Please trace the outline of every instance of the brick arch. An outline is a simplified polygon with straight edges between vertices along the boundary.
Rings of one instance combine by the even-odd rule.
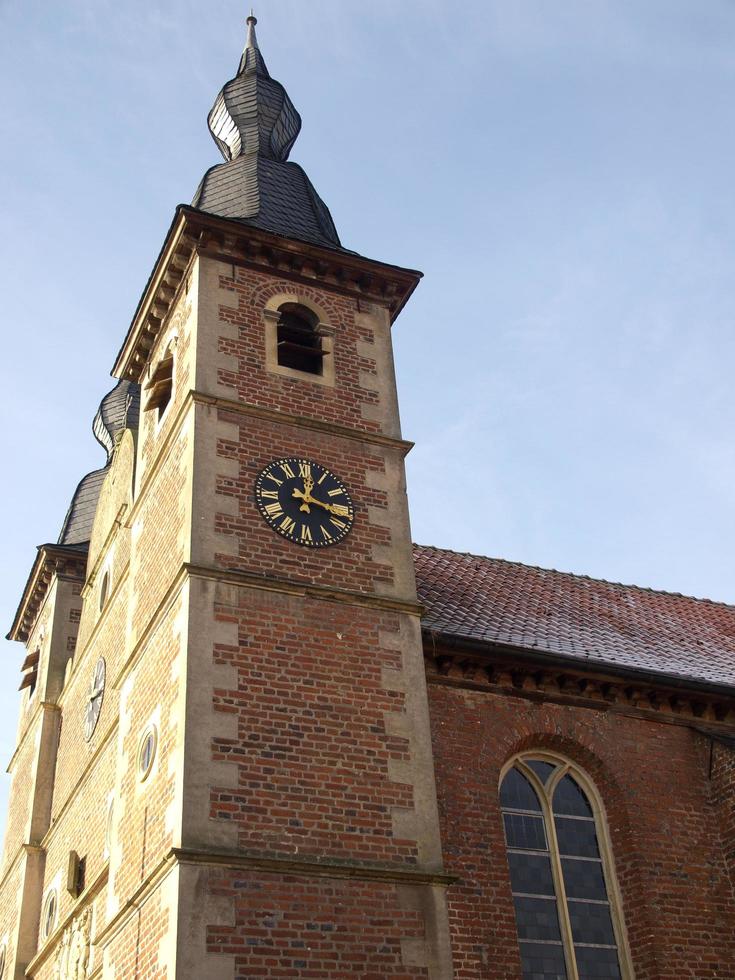
[[[599,755],[582,742],[557,732],[538,731],[523,733],[507,750],[499,769],[499,784],[511,761],[517,756],[535,752],[547,752],[571,763],[593,784],[605,829],[622,903],[622,912],[626,927],[629,950],[637,977],[657,976],[655,955],[651,944],[644,939],[654,933],[654,925],[650,913],[628,799],[614,773]]]
[[[327,290],[315,288],[305,284],[278,279],[257,285],[250,294],[250,305],[263,310],[274,296],[285,295],[300,297],[324,312],[328,321],[333,324],[344,315],[344,310],[339,308],[330,295]]]
[[[599,755],[582,742],[556,732],[539,731],[525,733],[507,751],[501,765],[501,771],[514,756],[536,750],[546,751],[560,755],[583,770],[595,784],[599,794],[605,798],[613,798],[616,804],[625,812],[625,798],[617,779]]]

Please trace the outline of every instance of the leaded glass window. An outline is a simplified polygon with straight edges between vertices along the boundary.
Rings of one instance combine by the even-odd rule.
[[[603,845],[602,827],[582,783],[587,782],[567,762],[527,755],[516,760],[501,782],[500,797],[521,957],[523,980],[627,980],[632,976],[621,935],[623,927],[617,907],[611,902],[613,870],[608,848]]]

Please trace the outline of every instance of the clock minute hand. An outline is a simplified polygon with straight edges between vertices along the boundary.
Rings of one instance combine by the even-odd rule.
[[[337,513],[335,505],[323,502],[315,498],[310,498],[309,503],[314,504],[323,509],[333,514]]]

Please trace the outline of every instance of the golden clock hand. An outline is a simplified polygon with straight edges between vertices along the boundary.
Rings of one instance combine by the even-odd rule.
[[[304,500],[299,510],[310,514],[310,509],[309,504],[316,502],[310,495],[310,492],[303,492],[297,489],[293,489],[292,496],[295,498]]]
[[[337,514],[340,513],[336,505],[329,504],[312,497],[309,499],[309,503],[314,504],[327,511],[333,514]]]

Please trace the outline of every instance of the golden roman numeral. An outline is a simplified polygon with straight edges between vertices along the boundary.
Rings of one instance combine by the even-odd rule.
[[[299,476],[304,479],[309,479],[311,476],[311,467],[309,463],[305,463],[299,462]]]
[[[325,540],[329,541],[333,540],[332,536],[325,527],[320,525],[320,529]]]
[[[279,464],[286,478],[290,479],[295,477],[295,475],[288,463]]]
[[[321,485],[321,484],[326,478],[329,472],[325,471],[317,482],[317,485]]]
[[[278,500],[278,491],[262,490],[261,493],[261,497],[267,499]]]
[[[305,525],[301,525],[301,541],[313,542],[312,534],[309,527]]]
[[[342,494],[343,492],[342,488],[337,488],[328,491],[328,496],[333,497],[337,496]]]
[[[283,515],[283,511],[280,503],[276,503],[268,504],[265,508],[266,513],[273,518],[277,518]]]
[[[286,515],[280,524],[280,528],[284,530],[285,532],[291,534],[294,530],[296,525],[294,520],[287,516]]]
[[[332,512],[336,515],[346,517],[350,517],[350,511],[347,505],[334,504],[332,507]]]
[[[283,482],[282,480],[277,479],[274,475],[269,473],[268,475],[267,473],[267,478],[271,480],[278,486],[282,486]]]
[[[330,518],[331,523],[342,530],[348,526],[346,524],[334,517]]]

